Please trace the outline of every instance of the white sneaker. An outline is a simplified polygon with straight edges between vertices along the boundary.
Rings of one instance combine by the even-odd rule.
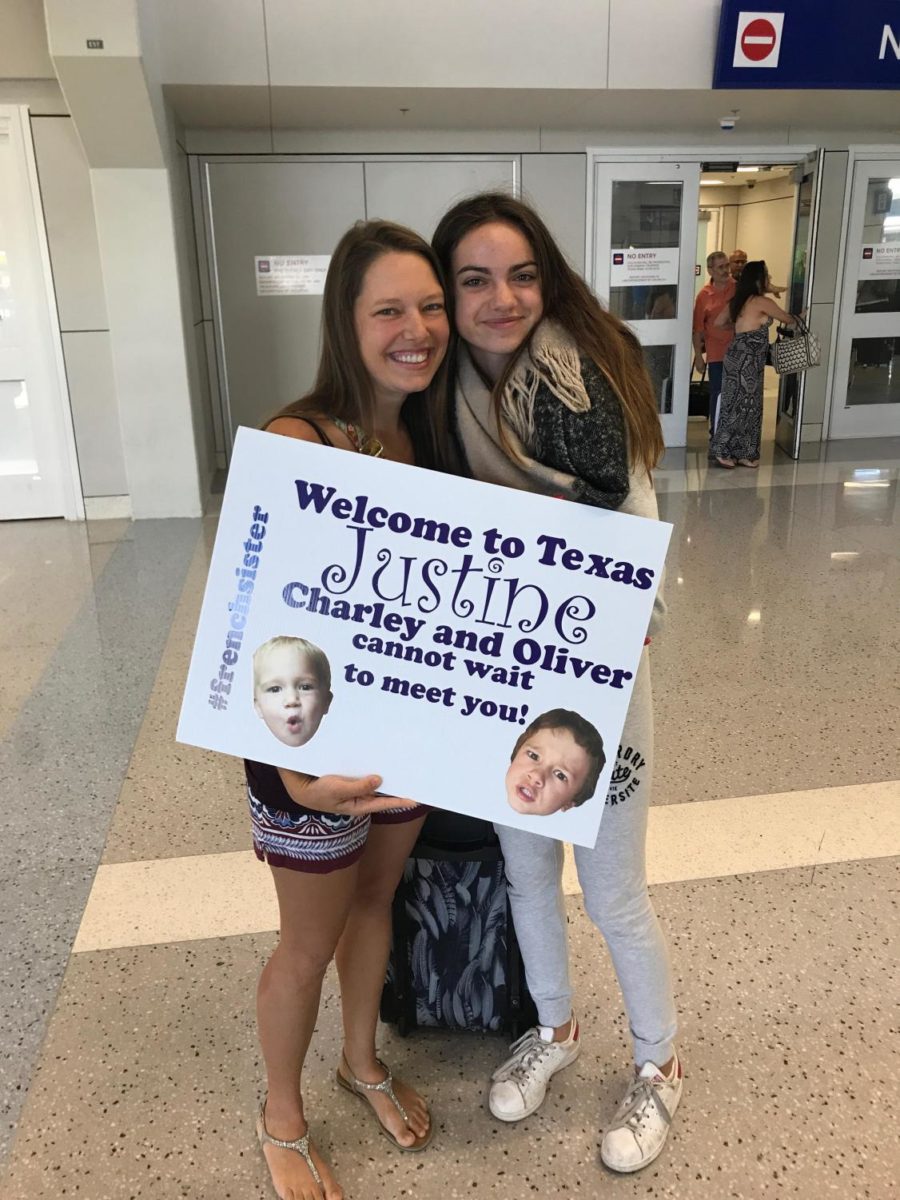
[[[489,1097],[489,1110],[498,1119],[509,1122],[518,1121],[534,1113],[543,1102],[549,1081],[555,1073],[573,1062],[580,1053],[579,1024],[573,1014],[571,1032],[565,1041],[553,1042],[553,1028],[537,1026],[529,1030],[510,1047],[512,1054],[493,1074]]]
[[[680,1062],[676,1056],[670,1078],[665,1078],[658,1067],[651,1062],[645,1064],[629,1089],[612,1122],[605,1132],[601,1144],[601,1157],[604,1164],[614,1171],[626,1173],[635,1172],[655,1160],[663,1149],[670,1127],[681,1097],[683,1086],[683,1074]]]

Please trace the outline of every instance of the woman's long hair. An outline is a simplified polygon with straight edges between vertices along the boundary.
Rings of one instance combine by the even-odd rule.
[[[483,224],[499,222],[516,228],[530,244],[537,266],[545,317],[556,321],[571,337],[581,353],[595,362],[621,403],[628,435],[631,464],[644,466],[648,473],[657,465],[664,448],[656,400],[644,362],[641,345],[627,325],[603,307],[580,276],[571,268],[541,218],[526,204],[504,193],[487,192],[460,201],[443,216],[431,240],[449,282],[446,298],[452,318],[455,304],[451,257],[462,238]],[[499,411],[499,399],[517,359],[528,344],[527,340],[510,361],[493,389],[495,411]]]
[[[382,219],[356,223],[341,238],[331,258],[325,282],[321,326],[321,344],[317,375],[312,388],[306,395],[282,408],[270,421],[285,416],[336,418],[372,432],[375,401],[373,383],[361,357],[355,323],[355,306],[370,266],[386,253],[413,253],[425,260],[446,294],[439,259],[426,241],[413,231]],[[450,431],[447,392],[447,364],[445,359],[426,390],[408,395],[400,415],[411,437],[417,465],[451,471],[457,462]]]
[[[729,303],[729,310],[732,323],[736,322],[745,304],[751,297],[764,295],[768,276],[768,270],[764,260],[754,260],[746,263],[737,282],[735,293]]]

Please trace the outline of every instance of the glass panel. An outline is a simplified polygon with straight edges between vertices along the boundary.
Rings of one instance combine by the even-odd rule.
[[[900,337],[854,338],[851,344],[851,360],[846,405],[850,406],[900,403]]]
[[[788,312],[799,313],[804,310],[807,273],[807,253],[813,190],[813,176],[806,176],[800,184],[794,234],[794,251],[787,297],[783,303]],[[802,376],[798,373],[781,376],[779,383],[779,413],[793,421],[797,415],[797,406]]]
[[[38,466],[35,454],[35,446],[26,386],[24,381],[0,381],[0,460],[0,476],[37,475]]]
[[[609,301],[610,310],[627,321],[673,319],[678,313],[678,275],[681,228],[682,184],[678,182],[615,181],[612,186],[611,251],[643,250],[660,252],[636,264],[638,269],[628,270],[628,264],[619,264],[614,254]],[[617,265],[625,269],[617,272]]]
[[[900,178],[871,179],[868,183],[855,311],[859,314],[870,314],[900,311]]]
[[[659,414],[668,414],[672,413],[674,361],[675,347],[671,345],[643,346],[645,364],[650,375],[657,401]]]

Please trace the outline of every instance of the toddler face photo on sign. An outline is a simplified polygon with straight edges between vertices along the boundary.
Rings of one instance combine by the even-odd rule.
[[[593,796],[606,760],[602,737],[593,725],[571,710],[554,709],[536,718],[516,742],[505,779],[507,802],[511,808],[522,815],[546,816],[580,806]]]
[[[255,710],[275,737],[286,745],[297,748],[306,744],[315,734],[332,701],[330,664],[324,652],[317,646],[303,638],[278,635],[259,646],[253,655],[253,703]]]

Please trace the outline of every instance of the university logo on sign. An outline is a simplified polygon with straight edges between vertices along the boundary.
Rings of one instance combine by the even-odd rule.
[[[740,12],[738,20],[734,47],[733,66],[752,68],[777,68],[779,60],[784,16],[784,12]]]

